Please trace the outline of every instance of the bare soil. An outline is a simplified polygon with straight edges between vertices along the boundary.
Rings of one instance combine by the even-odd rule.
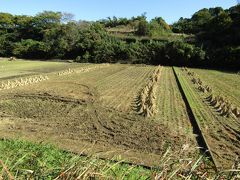
[[[78,153],[101,153],[101,155],[110,158],[114,156],[119,155],[131,162],[139,163],[147,165],[157,165],[161,156],[170,145],[174,151],[182,149],[182,146],[189,143],[188,138],[184,135],[179,135],[175,130],[171,130],[160,121],[156,121],[148,120],[138,115],[131,112],[123,112],[113,108],[109,108],[105,106],[101,99],[101,94],[96,87],[90,86],[81,81],[67,80],[58,80],[54,80],[45,82],[27,87],[23,87],[6,92],[1,93],[0,100],[0,137],[5,138],[21,138],[36,142],[50,142],[62,148]],[[185,153],[189,156],[189,151]]]

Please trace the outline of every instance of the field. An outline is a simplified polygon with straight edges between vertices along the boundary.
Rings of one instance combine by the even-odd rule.
[[[205,82],[214,87],[214,91],[219,94],[223,94],[225,96],[235,104],[239,106],[240,106],[240,90],[239,92],[240,84],[240,75],[236,73],[219,71],[217,70],[207,70],[197,69],[193,69],[193,71],[197,73]]]
[[[217,167],[220,168],[230,168],[233,161],[238,158],[240,150],[240,122],[239,117],[237,117],[231,112],[224,112],[221,108],[221,104],[216,102],[216,106],[213,106],[212,102],[209,101],[209,96],[215,96],[215,92],[219,96],[224,96],[224,98],[228,99],[234,103],[238,106],[239,96],[236,95],[240,92],[234,91],[240,89],[240,80],[237,74],[227,74],[223,72],[217,71],[197,70],[193,69],[194,75],[195,76],[199,75],[203,82],[203,84],[209,84],[211,87],[211,92],[204,92],[200,91],[198,86],[192,82],[193,76],[189,76],[186,71],[180,70],[179,67],[176,71],[183,89],[186,94],[192,110],[194,114],[202,132]],[[235,88],[229,88],[230,83]],[[235,106],[231,104],[231,108]],[[221,82],[221,88],[219,85]]]
[[[60,148],[71,152],[91,155],[100,153],[102,158],[112,159],[114,157],[119,156],[129,162],[150,167],[158,166],[165,152],[170,148],[174,152],[180,152],[178,158],[185,159],[192,157],[198,158],[201,137],[195,126],[196,120],[204,136],[213,157],[224,170],[232,167],[240,149],[239,142],[239,119],[221,117],[205,102],[202,94],[195,88],[187,74],[179,68],[175,68],[177,75],[176,77],[172,67],[163,67],[143,65],[103,64],[83,64],[52,62],[9,61],[1,60],[0,65],[5,70],[0,72],[0,86],[2,82],[0,93],[0,138],[28,140],[26,141],[50,143]],[[208,82],[220,93],[227,91],[228,86],[236,86],[227,94],[232,101],[238,105],[239,99],[237,88],[239,84],[234,75],[227,73],[222,73],[226,82],[225,88],[222,92],[218,84],[214,84],[215,74],[204,78],[204,70],[195,70],[204,81]]]

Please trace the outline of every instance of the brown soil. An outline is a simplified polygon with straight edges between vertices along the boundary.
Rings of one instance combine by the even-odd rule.
[[[110,109],[103,106],[99,102],[99,94],[96,89],[82,84],[69,81],[49,81],[26,88],[20,88],[7,93],[2,93],[0,100],[0,137],[13,138],[21,138],[33,141],[42,142],[42,141],[53,143],[62,148],[78,153],[83,152],[88,153],[105,152],[103,156],[112,157],[120,154],[125,158],[133,162],[140,163],[147,165],[156,165],[168,146],[171,145],[173,150],[180,150],[185,143],[185,137],[175,133],[159,122],[147,120],[142,117],[132,113],[125,113]]]

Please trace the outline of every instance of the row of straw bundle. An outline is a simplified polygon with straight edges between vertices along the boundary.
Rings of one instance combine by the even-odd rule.
[[[155,115],[157,111],[156,104],[156,99],[157,83],[159,80],[161,74],[162,68],[163,67],[159,66],[158,67],[154,72],[150,78],[149,82],[148,83],[140,92],[138,96],[136,104],[137,106],[137,110],[139,114],[144,116],[145,117],[150,117]]]
[[[212,88],[211,88],[207,85],[203,85],[203,83],[199,77],[198,78],[197,74],[191,73],[185,66],[184,68],[183,66],[182,71],[186,71],[189,76],[193,76],[191,81],[192,81],[193,84],[197,85],[197,87],[200,92],[207,93],[208,95],[208,97],[206,98],[210,105],[214,107],[219,114],[225,117],[231,117],[240,118],[240,112],[239,107],[235,106],[229,101],[221,96],[220,95],[216,96],[213,93]],[[209,94],[210,92],[210,96]]]
[[[238,107],[236,107],[231,103],[227,99],[220,96],[215,96],[212,94],[206,98],[210,105],[214,107],[218,113],[219,112],[222,116],[231,117],[229,116],[233,117],[238,118],[240,117],[240,111]]]
[[[67,70],[60,72],[57,73],[58,76],[63,76],[71,74],[76,73],[88,72],[93,70],[102,68],[110,65],[106,63],[107,64],[94,65],[96,66],[88,67],[83,67],[79,69],[70,69],[70,68]]]
[[[14,80],[9,80],[6,82],[1,83],[0,90],[10,89],[22,86],[24,86],[32,84],[41,82],[49,79],[48,76],[44,76],[40,75],[40,76],[33,77],[29,77],[24,79],[23,78]]]

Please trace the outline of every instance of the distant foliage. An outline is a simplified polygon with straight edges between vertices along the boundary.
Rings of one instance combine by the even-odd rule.
[[[106,63],[113,63],[117,62],[130,63],[137,63],[192,66],[207,66],[230,67],[239,68],[240,26],[240,6],[239,5],[226,10],[219,8],[202,9],[194,14],[191,19],[182,18],[177,22],[170,26],[159,16],[147,22],[146,14],[129,19],[113,17],[95,22],[73,21],[73,15],[65,13],[45,11],[34,16],[17,15],[13,15],[6,13],[0,13],[0,56],[7,57],[15,56],[20,58],[37,59],[49,59],[53,58],[66,59],[73,59],[77,62]],[[109,33],[106,29],[119,26],[125,26],[134,28],[133,36],[121,39]],[[194,34],[196,39],[189,44],[184,39],[181,41],[171,40],[156,40],[160,37],[167,37],[173,35],[172,31],[178,33]]]
[[[141,19],[139,23],[138,24],[136,34],[140,36],[145,36],[149,35],[150,28],[148,23],[144,18],[142,21]]]
[[[207,66],[211,66],[230,67],[239,69],[240,67],[239,51],[240,41],[240,4],[229,9],[225,10],[219,7],[207,9],[203,9],[195,13],[190,19],[182,18],[177,22],[173,24],[173,31],[179,33],[196,34],[197,45],[202,47],[207,53],[208,59]]]

